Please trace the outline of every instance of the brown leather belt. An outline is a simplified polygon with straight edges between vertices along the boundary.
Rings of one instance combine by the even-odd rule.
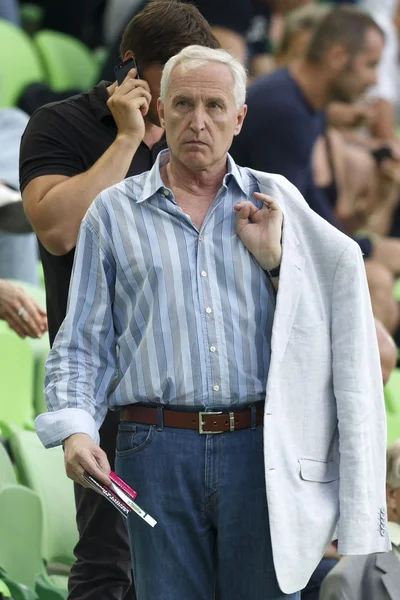
[[[163,425],[167,427],[196,430],[201,434],[213,434],[233,431],[252,427],[252,412],[250,406],[240,411],[234,412],[216,412],[206,411],[196,412],[180,411],[163,409]],[[141,406],[133,404],[124,407],[121,411],[121,421],[129,421],[144,424],[157,426],[159,421],[157,408]],[[256,404],[256,427],[263,424],[264,405],[263,401]]]

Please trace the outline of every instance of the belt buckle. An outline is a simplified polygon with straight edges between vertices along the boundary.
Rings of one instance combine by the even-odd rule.
[[[203,420],[203,415],[221,415],[223,411],[201,411],[203,412],[199,412],[199,433],[202,434],[219,434],[224,432],[222,431],[204,431],[203,426],[206,424]]]

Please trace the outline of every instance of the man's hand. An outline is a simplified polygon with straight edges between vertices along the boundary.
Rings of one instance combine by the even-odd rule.
[[[34,299],[29,296],[23,288],[7,280],[0,280],[0,318],[6,321],[9,325],[20,337],[24,338],[27,336],[34,338],[40,338],[47,330],[47,316],[45,311],[38,305]]]
[[[66,474],[69,478],[85,487],[89,487],[85,482],[82,477],[86,471],[104,485],[110,485],[111,481],[109,475],[111,469],[105,452],[86,434],[73,434],[63,442]]]
[[[243,201],[233,207],[237,212],[237,218],[236,231],[242,242],[264,270],[270,270],[280,265],[282,252],[281,243],[283,216],[282,212],[276,201],[269,196],[256,192],[254,195],[255,199],[263,202],[263,207],[259,209],[249,201]]]
[[[145,134],[145,127],[144,118],[148,112],[151,99],[150,89],[147,82],[135,78],[136,76],[136,69],[131,69],[120,86],[115,83],[109,89],[111,96],[107,102],[107,105],[111,112],[117,125],[119,137],[125,135],[142,140]]]

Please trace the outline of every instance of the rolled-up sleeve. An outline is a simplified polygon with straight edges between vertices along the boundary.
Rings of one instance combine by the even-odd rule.
[[[50,352],[46,365],[45,392],[48,412],[38,416],[35,422],[36,430],[43,444],[47,447],[55,446],[74,433],[87,433],[98,443],[98,431],[107,411],[107,392],[116,371],[116,356],[115,339],[112,310],[115,279],[115,270],[110,259],[101,246],[99,233],[89,221],[85,220],[81,227],[75,258],[69,295],[67,315]]]

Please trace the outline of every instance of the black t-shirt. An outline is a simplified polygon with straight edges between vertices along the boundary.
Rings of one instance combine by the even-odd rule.
[[[108,97],[107,82],[101,82],[89,92],[77,95],[63,101],[49,104],[40,108],[32,115],[21,141],[20,160],[20,186],[22,192],[30,181],[37,177],[47,175],[56,175],[74,176],[86,171],[102,156],[115,139],[117,132],[116,124],[106,104]],[[48,252],[39,241],[40,253],[43,265],[45,281],[50,342],[52,343],[62,322],[65,318],[69,286],[74,256],[74,250],[63,256],[55,256]],[[133,176],[151,169],[159,152],[167,147],[164,138],[150,150],[144,143],[140,145],[132,161],[127,176]],[[75,199],[71,198],[71,208]]]

